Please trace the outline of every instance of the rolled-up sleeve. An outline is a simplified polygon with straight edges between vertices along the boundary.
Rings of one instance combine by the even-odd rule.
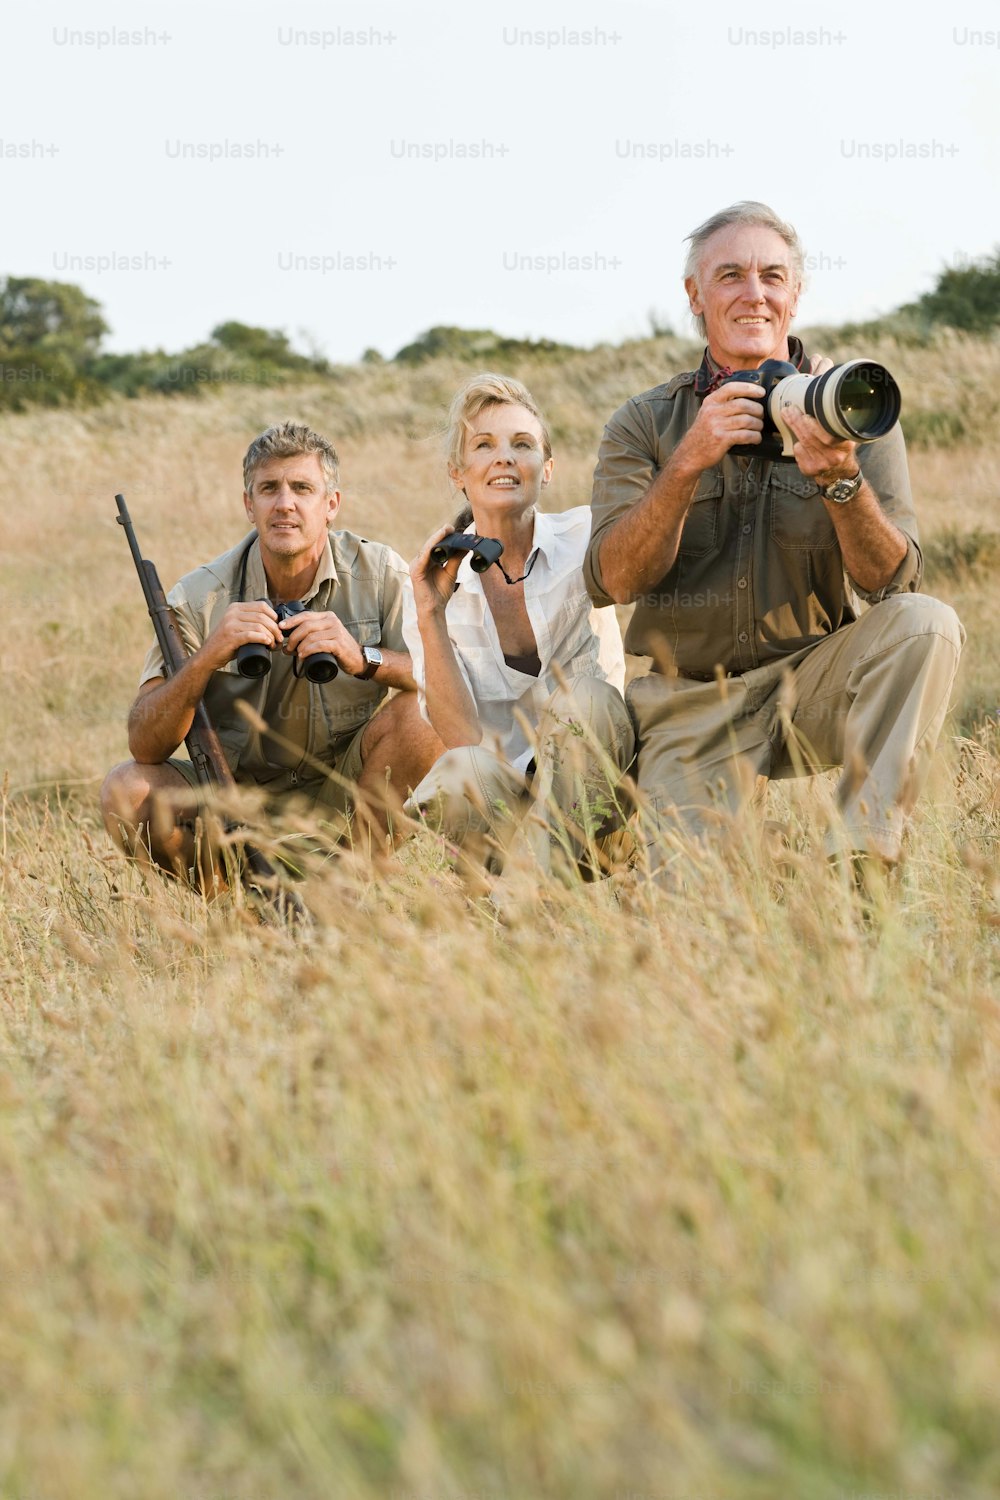
[[[852,578],[848,577],[852,588],[865,602],[873,603],[893,594],[918,590],[922,579],[923,563],[910,485],[904,437],[898,424],[890,433],[875,442],[858,446],[858,462],[866,480],[874,492],[885,514],[904,536],[907,546],[907,552],[890,582],[875,591],[866,591]]]
[[[181,583],[177,583],[166,596],[179,630],[186,653],[190,656],[200,648],[206,638],[205,620],[191,607]],[[144,662],[139,684],[140,688],[151,680],[168,676],[158,640],[154,639]]]
[[[657,471],[657,441],[651,412],[646,404],[633,399],[624,404],[610,419],[605,429],[595,470],[591,505],[592,517],[591,535],[584,563],[584,579],[590,599],[600,607],[614,603],[604,586],[600,565],[600,548],[606,534],[618,519],[645,495]]]

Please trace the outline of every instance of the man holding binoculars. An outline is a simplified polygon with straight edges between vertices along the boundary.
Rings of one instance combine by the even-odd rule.
[[[387,780],[402,798],[421,779],[442,747],[420,716],[401,625],[407,566],[389,547],[331,527],[341,505],[337,455],[330,442],[304,425],[287,423],[267,430],[251,444],[244,461],[244,508],[254,530],[227,554],[183,577],[168,598],[189,656],[181,670],[168,678],[158,647],[151,648],[128,722],[131,759],[110,771],[101,793],[107,829],[132,853],[140,842],[164,868],[188,870],[195,857],[191,810],[200,800],[192,762],[173,756],[190,729],[198,702],[203,699],[237,782],[260,787],[269,803],[295,793],[323,819],[348,813],[354,786],[374,832],[383,830]],[[403,690],[374,715],[390,688]]]
[[[678,826],[701,838],[725,826],[754,792],[758,780],[843,766],[837,794],[841,826],[830,830],[830,852],[896,863],[905,820],[924,782],[946,711],[964,634],[952,608],[917,592],[922,572],[895,382],[883,367],[864,360],[823,371],[789,332],[802,285],[803,251],[794,230],[765,205],[746,201],[714,215],[694,231],[684,284],[707,347],[702,365],[626,402],[606,427],[595,475],[592,537],[584,572],[593,603],[636,603],[625,649],[654,659],[653,671],[632,681],[627,695],[638,735],[637,779],[660,835]],[[653,870],[666,865],[666,843],[657,835],[649,843]]]

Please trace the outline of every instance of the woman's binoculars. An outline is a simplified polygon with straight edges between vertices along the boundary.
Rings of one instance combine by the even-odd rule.
[[[433,564],[443,567],[451,557],[464,552],[470,553],[470,566],[475,573],[482,573],[499,560],[504,551],[503,544],[495,539],[483,537],[466,532],[454,532],[444,537],[431,551],[430,559]]]
[[[267,675],[271,669],[271,652],[274,648],[252,641],[239,647],[235,658],[238,674],[249,678],[259,678]],[[297,658],[293,660],[293,674],[312,683],[325,683],[337,676],[339,669],[335,657],[327,652],[318,652],[308,656],[302,662]],[[285,620],[305,612],[306,606],[298,600],[285,603],[272,604],[280,624]]]

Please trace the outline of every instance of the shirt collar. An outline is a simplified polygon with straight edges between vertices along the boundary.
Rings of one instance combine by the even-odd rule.
[[[694,386],[695,394],[702,398],[714,388],[718,377],[732,372],[716,362],[706,346],[701,364],[695,375]],[[808,369],[809,361],[801,340],[795,335],[788,335],[789,360],[799,370]]]
[[[249,547],[246,570],[246,585],[243,595],[245,599],[269,598],[267,577],[261,557],[258,537],[254,536],[252,542],[248,537]],[[312,581],[301,602],[308,604],[316,596],[323,585],[329,583],[335,586],[338,582],[330,538],[328,533],[325,548],[321,555]]]

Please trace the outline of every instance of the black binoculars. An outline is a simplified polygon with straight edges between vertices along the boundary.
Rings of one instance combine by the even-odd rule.
[[[482,573],[499,560],[504,550],[503,545],[500,541],[464,532],[453,532],[446,536],[430,551],[430,562],[443,567],[452,556],[465,552],[471,553],[470,566],[475,573]]]
[[[235,658],[238,674],[248,678],[259,678],[267,675],[271,669],[271,651],[275,648],[251,641],[239,647]],[[293,674],[312,683],[325,683],[337,676],[339,669],[335,656],[327,652],[317,652],[300,661],[297,657],[293,661]],[[300,600],[284,603],[272,604],[279,624],[306,611],[306,607]]]

